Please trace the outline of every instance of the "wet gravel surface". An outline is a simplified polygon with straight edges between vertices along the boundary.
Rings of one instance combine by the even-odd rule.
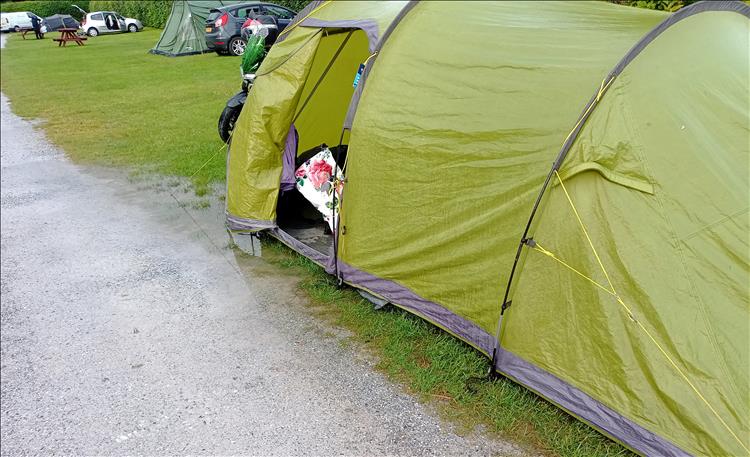
[[[245,257],[228,248],[220,201],[198,201],[181,182],[173,179],[129,179],[121,172],[73,165],[30,124],[11,113],[3,94],[1,131],[1,338],[1,454],[9,456],[36,454],[90,454],[417,455],[521,455],[522,449],[478,434],[459,436],[426,407],[372,369],[372,361],[341,344],[342,335],[309,315],[297,293],[296,280],[259,258]],[[186,204],[184,209],[172,199],[170,191]]]

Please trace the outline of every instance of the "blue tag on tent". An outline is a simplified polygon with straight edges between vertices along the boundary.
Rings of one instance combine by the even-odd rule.
[[[358,85],[365,68],[365,64],[360,64],[359,68],[353,82],[353,86],[355,89]]]

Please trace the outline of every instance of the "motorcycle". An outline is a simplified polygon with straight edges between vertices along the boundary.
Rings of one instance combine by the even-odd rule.
[[[256,78],[256,73],[267,52],[266,43],[271,27],[262,20],[250,19],[243,25],[242,30],[243,35],[247,35],[247,44],[243,54],[240,69],[242,80],[241,90],[227,101],[227,103],[218,120],[218,132],[220,137],[225,143],[229,143],[234,127]]]

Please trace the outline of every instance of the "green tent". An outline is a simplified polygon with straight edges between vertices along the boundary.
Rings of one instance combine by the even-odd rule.
[[[262,65],[233,135],[227,167],[227,224],[236,233],[264,230],[323,266],[342,281],[423,317],[485,353],[496,369],[636,451],[646,455],[747,455],[750,447],[750,354],[749,129],[750,7],[739,2],[698,2],[672,15],[600,2],[471,2],[338,2],[312,2],[281,36]],[[285,169],[283,151],[293,146],[292,124],[298,136],[297,155],[323,144],[348,146],[337,236],[324,235],[303,201],[279,192]]]
[[[205,22],[210,10],[235,3],[240,3],[240,0],[174,0],[171,12],[158,42],[150,53],[169,56],[182,56],[207,52],[207,46],[205,40]]]

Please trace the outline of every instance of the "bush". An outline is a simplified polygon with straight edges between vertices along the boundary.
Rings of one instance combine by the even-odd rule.
[[[116,11],[124,16],[139,19],[146,26],[159,28],[163,28],[171,12],[172,0],[91,0],[89,3],[90,7],[90,11]]]
[[[145,26],[163,28],[167,21],[171,12],[172,4],[172,0],[91,0],[89,3],[90,11],[116,11],[124,16],[136,18],[142,21]],[[292,9],[298,11],[308,4],[308,0],[282,0],[273,2]]]
[[[82,14],[75,8],[70,5],[74,3],[83,9],[88,11],[90,0],[37,0],[35,1],[8,1],[0,3],[0,11],[5,12],[30,11],[42,17],[47,17],[56,14],[68,14],[79,20],[82,18]]]
[[[695,2],[699,0],[609,0],[615,3],[630,6],[651,9],[672,12],[676,11],[683,7]]]
[[[309,2],[309,0],[269,0],[270,2],[275,3],[293,10],[297,12],[301,11]]]

